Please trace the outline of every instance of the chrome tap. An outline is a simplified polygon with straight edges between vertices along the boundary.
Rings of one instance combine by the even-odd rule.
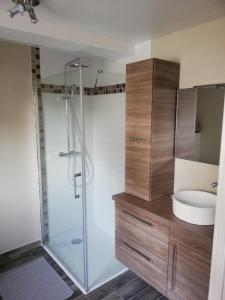
[[[212,188],[216,188],[218,186],[218,182],[213,182],[211,185]]]

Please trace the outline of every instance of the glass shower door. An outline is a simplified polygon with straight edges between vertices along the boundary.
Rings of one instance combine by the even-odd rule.
[[[46,194],[47,202],[43,209],[44,217],[44,231],[46,235],[46,247],[55,257],[64,269],[71,274],[75,281],[79,283],[81,288],[87,286],[85,267],[86,269],[85,252],[86,242],[84,220],[85,216],[84,211],[84,203],[83,198],[85,191],[85,171],[83,157],[83,128],[82,105],[79,86],[73,84],[66,95],[53,92],[49,93],[42,93],[43,130],[44,138],[45,170],[41,171],[45,173],[46,183],[46,190],[42,192]]]

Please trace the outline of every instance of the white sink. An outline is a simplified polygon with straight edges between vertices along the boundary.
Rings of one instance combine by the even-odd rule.
[[[214,225],[215,216],[216,200],[217,196],[211,193],[200,191],[188,190],[186,191],[179,191],[173,195],[173,212],[176,217],[180,219],[189,223],[200,225]]]

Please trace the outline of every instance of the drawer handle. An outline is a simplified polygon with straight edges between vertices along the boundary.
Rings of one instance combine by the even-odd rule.
[[[172,292],[175,289],[176,285],[176,269],[177,253],[177,247],[175,244],[173,247],[173,257],[172,272],[171,288]]]
[[[145,224],[151,227],[153,227],[153,224],[140,218],[135,215],[133,215],[133,214],[126,211],[127,210],[122,210],[122,212],[134,218],[135,219],[136,219]]]
[[[142,142],[147,140],[148,139],[137,137],[133,137],[129,136],[128,139],[128,140],[138,142]]]
[[[152,262],[152,259],[142,253],[125,242],[122,242],[124,245],[136,253],[141,256],[146,260],[149,262]]]

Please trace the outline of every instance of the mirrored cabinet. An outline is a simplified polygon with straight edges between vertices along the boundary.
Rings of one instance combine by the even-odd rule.
[[[182,89],[178,91],[177,110],[176,135],[175,152],[175,157],[214,165],[219,165],[220,149],[223,117],[224,105],[224,96],[225,88],[222,86],[211,86],[207,87],[202,87],[187,89]]]

